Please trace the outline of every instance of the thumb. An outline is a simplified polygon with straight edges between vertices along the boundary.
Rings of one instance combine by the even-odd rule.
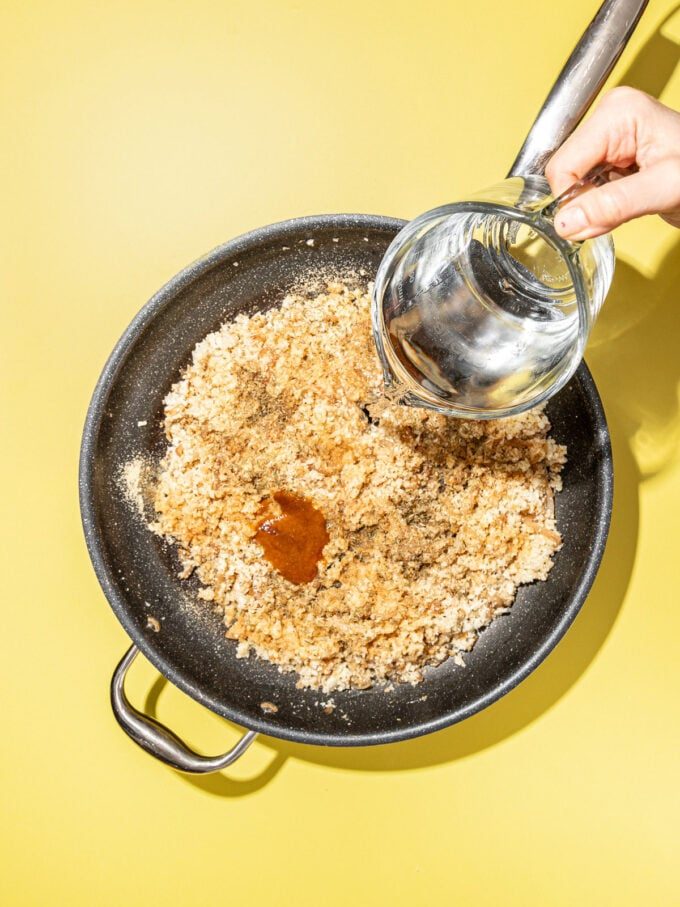
[[[555,227],[559,235],[570,240],[578,241],[599,236],[632,219],[649,213],[662,213],[676,209],[680,204],[680,166],[674,158],[656,164],[629,176],[614,180],[601,187],[588,190],[556,212]]]

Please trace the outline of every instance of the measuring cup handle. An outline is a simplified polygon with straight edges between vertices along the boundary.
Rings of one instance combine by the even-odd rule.
[[[629,40],[649,0],[605,0],[568,59],[543,105],[508,175],[542,174],[551,156],[576,127],[591,105]]]
[[[636,167],[622,168],[606,162],[595,166],[581,178],[559,195],[548,202],[541,210],[542,215],[546,217],[552,217],[559,208],[591,188],[601,186],[608,182],[612,173],[622,177],[630,175],[636,171]]]

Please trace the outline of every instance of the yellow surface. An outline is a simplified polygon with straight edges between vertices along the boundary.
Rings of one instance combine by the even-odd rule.
[[[179,776],[143,755],[115,725],[108,704],[109,675],[128,642],[97,585],[82,541],[76,497],[76,468],[80,432],[89,396],[107,354],[135,312],[168,277],[213,246],[249,228],[295,215],[352,210],[410,217],[503,176],[562,61],[596,8],[596,0],[391,3],[248,0],[108,3],[6,0],[0,12],[0,108],[2,172],[2,380],[3,570],[0,900],[5,905],[273,904],[278,905],[588,905],[679,904],[677,802],[680,464],[679,455],[680,235],[653,218],[618,231],[619,269],[589,356],[611,420],[618,485],[611,539],[594,591],[566,641],[530,679],[504,700],[462,725],[412,743],[361,751],[327,751],[261,740],[232,771],[199,781]],[[654,0],[613,79],[634,82],[680,108],[680,23],[659,26],[674,2]],[[205,751],[220,751],[237,731],[159,680],[148,665],[134,666],[130,698],[156,701],[159,715]]]

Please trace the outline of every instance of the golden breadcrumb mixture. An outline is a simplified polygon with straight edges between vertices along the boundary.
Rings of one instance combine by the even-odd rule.
[[[380,400],[382,378],[371,335],[369,291],[331,282],[317,298],[288,296],[279,308],[228,323],[196,345],[191,363],[165,399],[165,428],[168,444],[155,487],[156,531],[177,545],[185,577],[195,571],[202,585],[200,597],[222,609],[229,639],[237,640],[240,658],[253,653],[299,675],[298,686],[330,691],[368,687],[378,682],[419,682],[426,667],[471,650],[479,631],[510,606],[519,585],[546,578],[561,540],[555,528],[553,492],[558,489],[566,450],[548,437],[549,421],[541,410],[492,422],[462,421]],[[296,584],[284,578],[267,560],[256,538],[264,505],[271,516],[278,491],[301,497],[325,517],[328,536],[313,580]]]

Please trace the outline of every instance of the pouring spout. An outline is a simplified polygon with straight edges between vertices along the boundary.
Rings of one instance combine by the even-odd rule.
[[[649,0],[605,0],[568,59],[543,105],[508,175],[513,176],[543,173],[548,160],[576,127],[591,105],[624,49]]]

